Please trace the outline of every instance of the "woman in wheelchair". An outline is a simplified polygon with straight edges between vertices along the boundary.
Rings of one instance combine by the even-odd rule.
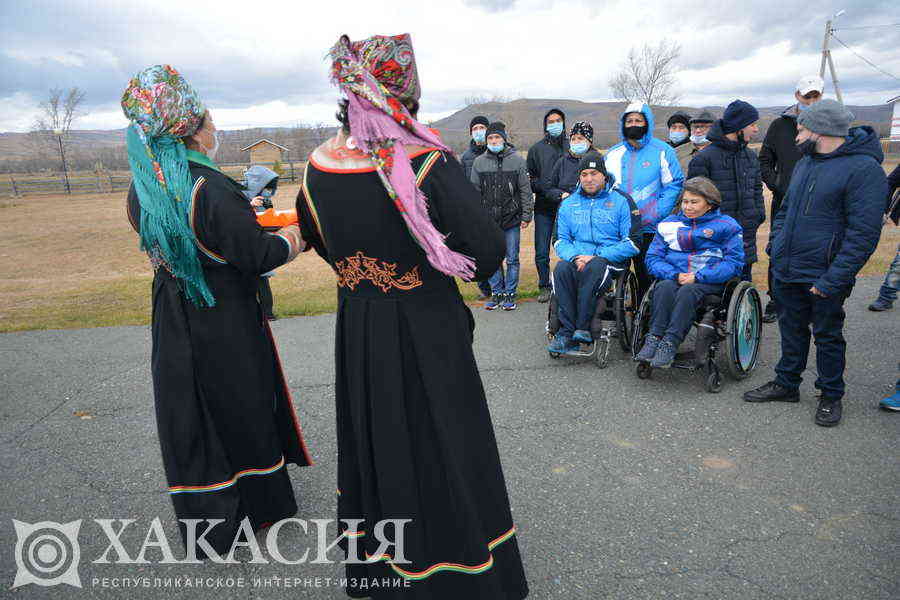
[[[612,284],[617,272],[628,268],[628,260],[639,252],[637,243],[640,238],[640,214],[633,200],[625,193],[614,187],[614,178],[607,174],[603,159],[597,152],[589,152],[580,161],[577,168],[579,183],[574,192],[562,202],[557,218],[557,240],[554,247],[560,260],[554,268],[553,285],[559,312],[560,327],[547,349],[555,355],[578,351],[579,343],[591,343],[590,323],[598,295],[606,292]]]
[[[678,347],[693,324],[698,307],[705,295],[722,295],[727,281],[740,275],[744,265],[744,255],[741,226],[732,218],[719,212],[721,196],[712,181],[704,177],[694,177],[685,182],[680,200],[680,211],[668,217],[659,223],[655,237],[649,248],[645,263],[648,271],[657,281],[653,294],[649,334],[635,360],[649,363],[652,368],[667,368],[671,366]]]

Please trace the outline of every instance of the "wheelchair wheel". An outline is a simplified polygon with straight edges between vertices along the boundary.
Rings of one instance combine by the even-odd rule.
[[[727,319],[727,328],[728,334],[725,341],[726,357],[725,366],[728,373],[733,379],[740,380],[746,378],[755,367],[758,359],[761,342],[762,312],[762,306],[758,291],[750,282],[742,281],[733,288],[728,308]]]
[[[615,314],[619,342],[623,352],[630,353],[633,349],[633,331],[639,306],[639,302],[637,278],[631,270],[627,269],[621,279],[616,291]]]
[[[652,374],[652,368],[649,363],[645,362],[637,362],[636,373],[639,379],[649,379]]]
[[[548,302],[548,315],[546,329],[546,334],[549,341],[553,340],[560,327],[558,308],[558,303],[555,294],[551,294],[551,298]]]
[[[630,340],[632,357],[634,358],[643,346],[644,340],[649,331],[650,326],[651,306],[652,293],[654,286],[651,286],[644,295],[639,304],[637,312],[633,320],[632,327],[632,331]],[[640,369],[640,362],[638,368]],[[638,375],[640,376],[640,370]]]

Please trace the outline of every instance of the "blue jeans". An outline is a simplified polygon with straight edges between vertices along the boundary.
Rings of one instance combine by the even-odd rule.
[[[897,300],[898,292],[900,289],[900,245],[898,245],[897,253],[889,267],[879,293],[879,298],[887,302],[892,303]]]
[[[682,285],[673,280],[659,280],[653,292],[650,334],[659,337],[664,337],[677,348],[681,343],[693,324],[700,303],[706,295],[721,295],[725,285],[697,283]]]
[[[535,263],[538,274],[538,283],[540,288],[550,288],[549,268],[550,262],[550,249],[552,241],[555,236],[555,224],[556,214],[549,215],[536,212],[534,214],[534,235]]]
[[[802,373],[806,368],[809,350],[811,324],[816,350],[816,362],[818,374],[815,387],[823,392],[823,397],[840,399],[844,395],[845,387],[843,377],[846,359],[846,343],[843,336],[845,313],[843,309],[844,294],[826,298],[814,295],[809,291],[811,283],[787,283],[775,279],[773,290],[778,312],[778,321],[781,338],[781,357],[775,368],[777,384],[795,391],[802,383]]]
[[[518,224],[504,231],[506,242],[506,270],[504,274],[504,266],[502,263],[498,270],[489,280],[490,286],[493,294],[498,295],[502,294],[515,295],[517,290],[519,275],[519,254],[521,230]]]
[[[621,264],[610,264],[605,258],[595,257],[579,272],[574,262],[559,260],[554,268],[554,292],[556,296],[560,324],[559,335],[571,338],[576,330],[590,331],[590,324],[596,308],[597,297],[609,289],[618,273],[625,267]]]

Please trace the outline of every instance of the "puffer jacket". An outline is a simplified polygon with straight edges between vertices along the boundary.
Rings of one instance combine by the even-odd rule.
[[[589,148],[586,153],[580,156],[573,156],[571,152],[565,152],[556,162],[550,174],[545,186],[545,195],[557,202],[562,202],[562,193],[566,192],[572,194],[578,186],[579,182],[578,165],[583,157],[589,152],[595,152],[600,153],[594,148]]]
[[[845,142],[833,152],[826,154],[811,153],[805,156],[796,164],[785,198],[772,224],[771,261],[773,277],[783,282],[811,284],[828,296],[849,293],[857,274],[877,247],[882,228],[882,219],[888,187],[882,166],[883,154],[878,136],[870,126],[852,127]]]
[[[472,183],[481,194],[482,202],[497,224],[504,230],[532,220],[534,201],[525,161],[515,150],[513,146],[507,144],[502,151],[496,154],[488,151],[475,159],[470,177]]]
[[[741,227],[734,219],[715,209],[695,219],[688,218],[681,212],[667,217],[657,227],[657,232],[648,250],[645,263],[648,270],[654,278],[677,280],[678,273],[694,273],[697,283],[721,284],[740,275],[744,265],[744,250]]]
[[[620,116],[620,134],[621,142],[611,147],[604,157],[607,170],[619,183],[620,187],[634,199],[641,213],[643,232],[653,233],[657,224],[670,214],[682,189],[684,178],[675,150],[667,143],[653,137],[654,119],[652,112],[647,104],[643,104],[640,111],[644,115],[648,125],[648,130],[636,148],[626,141],[624,134],[624,120],[627,113],[637,111],[623,111]]]
[[[470,140],[470,146],[462,155],[460,159],[466,179],[471,179],[471,172],[475,159],[486,151],[486,144],[477,145],[474,140]]]
[[[557,218],[557,240],[553,246],[560,259],[570,261],[579,255],[599,256],[613,263],[621,263],[638,254],[641,228],[639,210],[629,195],[614,187],[614,178],[608,177],[606,187],[593,196],[587,195],[580,186],[561,203]]]
[[[743,229],[745,262],[749,264],[757,262],[756,235],[759,225],[765,221],[765,207],[763,197],[760,167],[756,153],[748,148],[746,142],[732,141],[724,136],[721,119],[716,121],[707,136],[711,144],[695,155],[689,163],[688,178],[699,176],[707,177],[714,182],[722,197],[720,208],[721,212],[736,219]]]
[[[532,145],[527,154],[527,166],[532,190],[535,196],[534,210],[542,214],[555,215],[559,205],[559,200],[553,198],[547,194],[546,186],[556,161],[569,151],[569,141],[566,135],[565,119],[563,115],[563,132],[558,138],[545,133],[544,138]],[[547,118],[558,109],[551,109],[543,116],[542,130],[546,131]]]
[[[795,166],[802,156],[796,144],[798,108],[796,104],[784,110],[780,116],[769,125],[759,155],[762,180],[773,194],[774,200],[780,203],[788,186]]]

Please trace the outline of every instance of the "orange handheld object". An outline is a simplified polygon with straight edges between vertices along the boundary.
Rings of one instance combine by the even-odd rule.
[[[297,213],[295,209],[285,210],[277,210],[273,208],[269,208],[263,212],[255,214],[257,221],[265,230],[277,230],[290,225],[299,223]]]

